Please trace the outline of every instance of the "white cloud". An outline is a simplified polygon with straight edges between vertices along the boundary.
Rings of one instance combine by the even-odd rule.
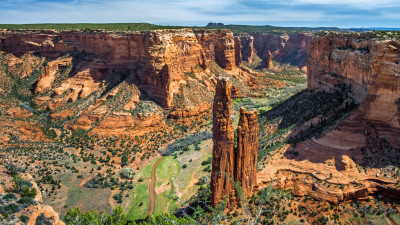
[[[295,4],[310,4],[321,5],[340,6],[344,6],[361,9],[383,8],[394,7],[398,7],[400,4],[399,0],[293,0],[292,2]]]
[[[335,5],[345,6],[349,8],[359,5],[366,7],[382,7],[395,2],[390,0],[381,0],[379,4],[371,0],[293,0],[283,3],[270,0],[201,0],[150,0],[144,1],[134,0],[130,1],[126,0],[75,0],[65,3],[54,1],[14,0],[0,0],[0,3],[15,4],[12,8],[0,7],[0,23],[49,23],[108,22],[147,22],[159,24],[196,25],[204,25],[210,21],[241,24],[270,24],[277,25],[282,24],[290,26],[340,26],[344,24],[348,26],[357,26],[357,21],[365,21],[364,16],[333,12],[330,9],[339,9]],[[378,11],[373,17],[378,20],[382,13]],[[322,7],[303,7],[314,4]],[[350,21],[354,24],[345,24],[344,20]],[[343,24],[334,24],[339,20]],[[399,21],[398,17],[393,19]]]

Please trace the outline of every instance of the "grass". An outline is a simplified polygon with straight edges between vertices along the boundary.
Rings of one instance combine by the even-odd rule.
[[[169,183],[169,189],[157,195],[155,211],[154,214],[156,215],[161,214],[167,212],[172,212],[176,208],[175,201],[171,197],[174,193],[174,184],[172,178],[178,174],[180,170],[180,166],[178,161],[171,156],[165,156],[163,160],[157,168],[157,175],[156,188],[158,188],[165,183]]]
[[[63,217],[67,209],[63,208],[64,205],[66,205],[70,208],[74,208],[78,207],[85,211],[92,209],[97,210],[111,210],[111,206],[108,201],[111,196],[111,192],[110,189],[96,189],[81,187],[80,184],[82,181],[81,179],[77,178],[77,174],[68,172],[55,177],[55,179],[59,179],[62,180],[62,189],[61,191],[65,193],[66,198],[59,199],[61,198],[56,197],[54,201],[45,198],[45,202],[55,208],[59,212],[61,217]],[[89,169],[85,170],[81,169],[85,163],[79,162],[75,166],[80,169],[80,174],[84,177],[89,177]],[[65,196],[60,193],[59,195]],[[97,197],[101,195],[101,198]]]
[[[385,225],[389,225],[389,224],[385,215],[367,215],[363,218],[359,216],[351,218],[347,221],[351,224],[374,224]]]
[[[400,215],[398,214],[391,214],[390,216],[392,220],[396,222],[398,224],[400,224]]]
[[[158,159],[159,158],[156,158],[149,164],[142,169],[135,177],[137,179],[141,178],[144,180],[141,182],[137,182],[133,192],[132,198],[132,202],[131,202],[129,207],[128,208],[127,219],[131,221],[133,220],[142,219],[147,215],[147,211],[149,206],[149,192],[148,188],[150,181],[152,168]]]
[[[192,188],[186,189],[192,181],[192,174],[194,173],[194,179],[198,179],[207,173],[202,170],[206,167],[200,164],[210,156],[211,156],[212,147],[212,143],[211,139],[200,142],[201,151],[194,151],[194,146],[190,146],[190,150],[181,154],[174,153],[178,155],[178,156],[175,160],[173,155],[169,156],[164,156],[164,158],[157,168],[157,172],[156,189],[169,182],[169,187],[165,190],[157,195],[156,204],[154,214],[159,215],[163,213],[170,213],[179,206],[173,198],[177,193],[182,192],[181,201],[185,201],[186,200],[196,193],[199,188],[199,185],[193,185]],[[158,159],[155,159],[135,176],[136,179],[141,178],[144,180],[137,183],[133,193],[132,198],[127,215],[128,220],[134,220],[146,218],[149,202],[149,196],[148,187],[150,180],[152,168],[154,164]],[[180,168],[186,163],[188,167],[184,169]]]
[[[179,174],[172,179],[176,185],[177,189],[177,193],[181,195],[180,200],[184,201],[188,199],[192,196],[198,191],[199,187],[198,185],[194,185],[187,189],[188,185],[192,182],[192,173],[193,175],[193,179],[198,180],[202,175],[208,174],[202,170],[206,167],[200,164],[208,158],[211,154],[212,150],[212,142],[210,139],[201,142],[200,145],[202,151],[194,151],[194,147],[190,145],[190,151],[186,152],[185,151],[182,155],[178,155],[177,161],[179,161],[181,168],[183,164],[187,164],[187,168],[180,170]],[[190,162],[188,161],[193,160]]]
[[[147,214],[148,207],[149,201],[149,196],[148,187],[149,183],[148,181],[146,182],[138,183],[135,187],[134,195],[133,196],[133,200],[131,204],[131,208],[129,210],[127,215],[127,219],[131,221],[144,218]]]
[[[179,164],[180,163],[171,156],[165,156],[163,160],[159,165],[157,168],[157,187],[167,180],[168,180],[176,174],[178,174],[180,170]]]

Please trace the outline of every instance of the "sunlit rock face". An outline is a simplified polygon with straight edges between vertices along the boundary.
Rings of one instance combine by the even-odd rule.
[[[68,53],[81,52],[86,54],[85,63],[81,63],[75,59],[73,63],[77,64],[77,75],[70,78],[56,90],[56,95],[60,95],[67,91],[73,92],[67,100],[73,101],[88,96],[94,91],[102,87],[105,81],[113,80],[113,74],[124,74],[129,77],[134,73],[138,87],[143,90],[166,109],[172,106],[173,95],[177,92],[181,84],[186,83],[184,74],[193,72],[193,68],[200,67],[206,69],[210,63],[215,61],[218,65],[227,70],[234,70],[241,59],[235,57],[235,40],[232,32],[228,30],[204,30],[180,29],[178,30],[160,30],[144,32],[94,32],[71,31],[59,32],[50,30],[40,31],[4,31],[0,33],[1,45],[1,50],[16,55],[22,55],[27,52],[33,52],[37,55],[51,59],[59,57]],[[42,93],[50,88],[54,80],[54,74],[61,66],[71,63],[71,58],[49,63],[36,88],[35,93]],[[241,49],[238,41],[237,48]]]
[[[236,205],[240,199],[234,187],[234,182],[238,183],[245,197],[254,190],[253,189],[257,182],[256,178],[257,166],[258,136],[259,129],[258,126],[258,111],[247,112],[244,108],[240,108],[240,118],[237,130],[237,147],[234,146],[234,129],[232,123],[231,112],[230,108],[232,85],[228,79],[219,77],[214,100],[213,113],[213,156],[211,182],[211,189],[212,193],[211,200],[213,206],[217,205],[223,200],[227,200],[227,206]]]
[[[353,140],[353,143],[358,143],[354,148],[363,149],[363,159],[367,161],[371,161],[374,154],[379,158],[384,157],[378,162],[374,162],[375,166],[386,164],[393,160],[399,162],[400,158],[400,83],[400,42],[391,40],[378,40],[369,38],[362,34],[332,34],[316,37],[310,41],[308,55],[308,90],[315,90],[332,85],[336,82],[351,84],[356,100],[360,104],[360,108],[347,120],[343,124],[344,130],[353,129],[352,135],[359,135],[360,137]]]

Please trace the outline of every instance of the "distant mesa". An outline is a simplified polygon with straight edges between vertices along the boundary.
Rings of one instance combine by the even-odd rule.
[[[222,23],[217,23],[212,22],[208,23],[206,27],[222,26],[224,26],[224,24]]]

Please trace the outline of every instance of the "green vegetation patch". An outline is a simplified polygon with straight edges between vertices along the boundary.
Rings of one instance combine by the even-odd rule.
[[[147,212],[149,205],[149,185],[153,166],[156,162],[158,159],[156,158],[149,164],[143,168],[140,172],[136,174],[135,178],[139,180],[136,184],[132,197],[132,201],[131,201],[127,215],[127,219],[130,220],[144,219],[147,214]]]

